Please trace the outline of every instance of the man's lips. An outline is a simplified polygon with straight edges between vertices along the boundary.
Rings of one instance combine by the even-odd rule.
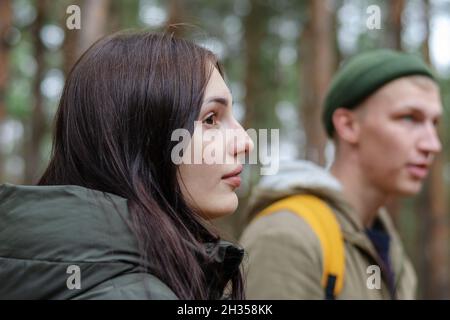
[[[241,183],[241,179],[239,176],[243,169],[243,166],[241,165],[235,168],[235,169],[223,176],[222,175],[222,180],[231,185],[232,187],[237,188],[239,187]]]
[[[428,174],[429,164],[427,163],[418,163],[416,164],[408,164],[407,167],[409,173],[416,178],[420,179],[424,179],[427,175]]]

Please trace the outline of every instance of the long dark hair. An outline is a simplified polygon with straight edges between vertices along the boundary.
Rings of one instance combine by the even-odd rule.
[[[202,246],[205,242],[218,241],[219,237],[209,224],[188,206],[183,198],[177,178],[177,167],[171,160],[171,151],[175,143],[170,140],[173,129],[184,128],[193,133],[194,121],[198,118],[205,88],[214,66],[222,73],[215,55],[191,42],[171,35],[145,32],[122,32],[99,40],[77,61],[67,78],[57,113],[51,160],[38,185],[77,185],[121,196],[128,200],[133,226],[144,260],[150,263],[149,271],[166,283],[180,299],[205,299],[212,298],[201,262],[204,251]],[[242,276],[238,269],[231,277],[231,298],[243,299]]]

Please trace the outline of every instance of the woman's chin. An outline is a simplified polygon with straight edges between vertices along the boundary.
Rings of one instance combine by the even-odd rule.
[[[211,201],[208,212],[207,217],[209,219],[215,219],[227,216],[233,214],[237,210],[238,204],[238,196],[233,192],[225,196],[222,196]]]

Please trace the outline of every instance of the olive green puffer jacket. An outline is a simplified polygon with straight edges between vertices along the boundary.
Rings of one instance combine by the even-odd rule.
[[[169,287],[153,275],[142,271],[137,241],[130,229],[130,218],[126,199],[118,196],[77,186],[18,186],[10,184],[0,185],[0,299],[178,299]],[[231,268],[238,268],[243,254],[241,250],[222,240],[218,249],[213,251],[220,256],[215,260],[221,263],[228,263],[224,253],[237,252],[240,259],[231,260]]]

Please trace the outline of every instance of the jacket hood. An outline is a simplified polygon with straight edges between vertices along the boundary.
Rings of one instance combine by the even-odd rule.
[[[127,199],[112,194],[73,185],[55,186],[22,186],[6,184],[0,186],[0,299],[69,299],[84,295],[109,280],[118,278],[128,274],[142,274],[142,263],[137,241],[131,228],[131,219],[128,209]],[[243,254],[242,250],[225,241],[205,244],[207,253],[211,258],[211,265],[205,265],[211,272],[207,273],[209,281],[216,291],[222,289],[227,284],[214,279],[214,275],[221,279],[229,278],[239,267]],[[75,267],[81,269],[81,288],[76,290],[68,289],[68,280]]]
[[[253,191],[249,202],[250,212],[250,219],[256,213],[279,199],[292,195],[300,193],[306,193],[318,196],[337,206],[343,206],[345,202],[340,195],[342,188],[338,180],[323,168],[309,161],[298,160],[280,163],[279,172],[275,175],[267,176],[263,176],[258,185]]]

